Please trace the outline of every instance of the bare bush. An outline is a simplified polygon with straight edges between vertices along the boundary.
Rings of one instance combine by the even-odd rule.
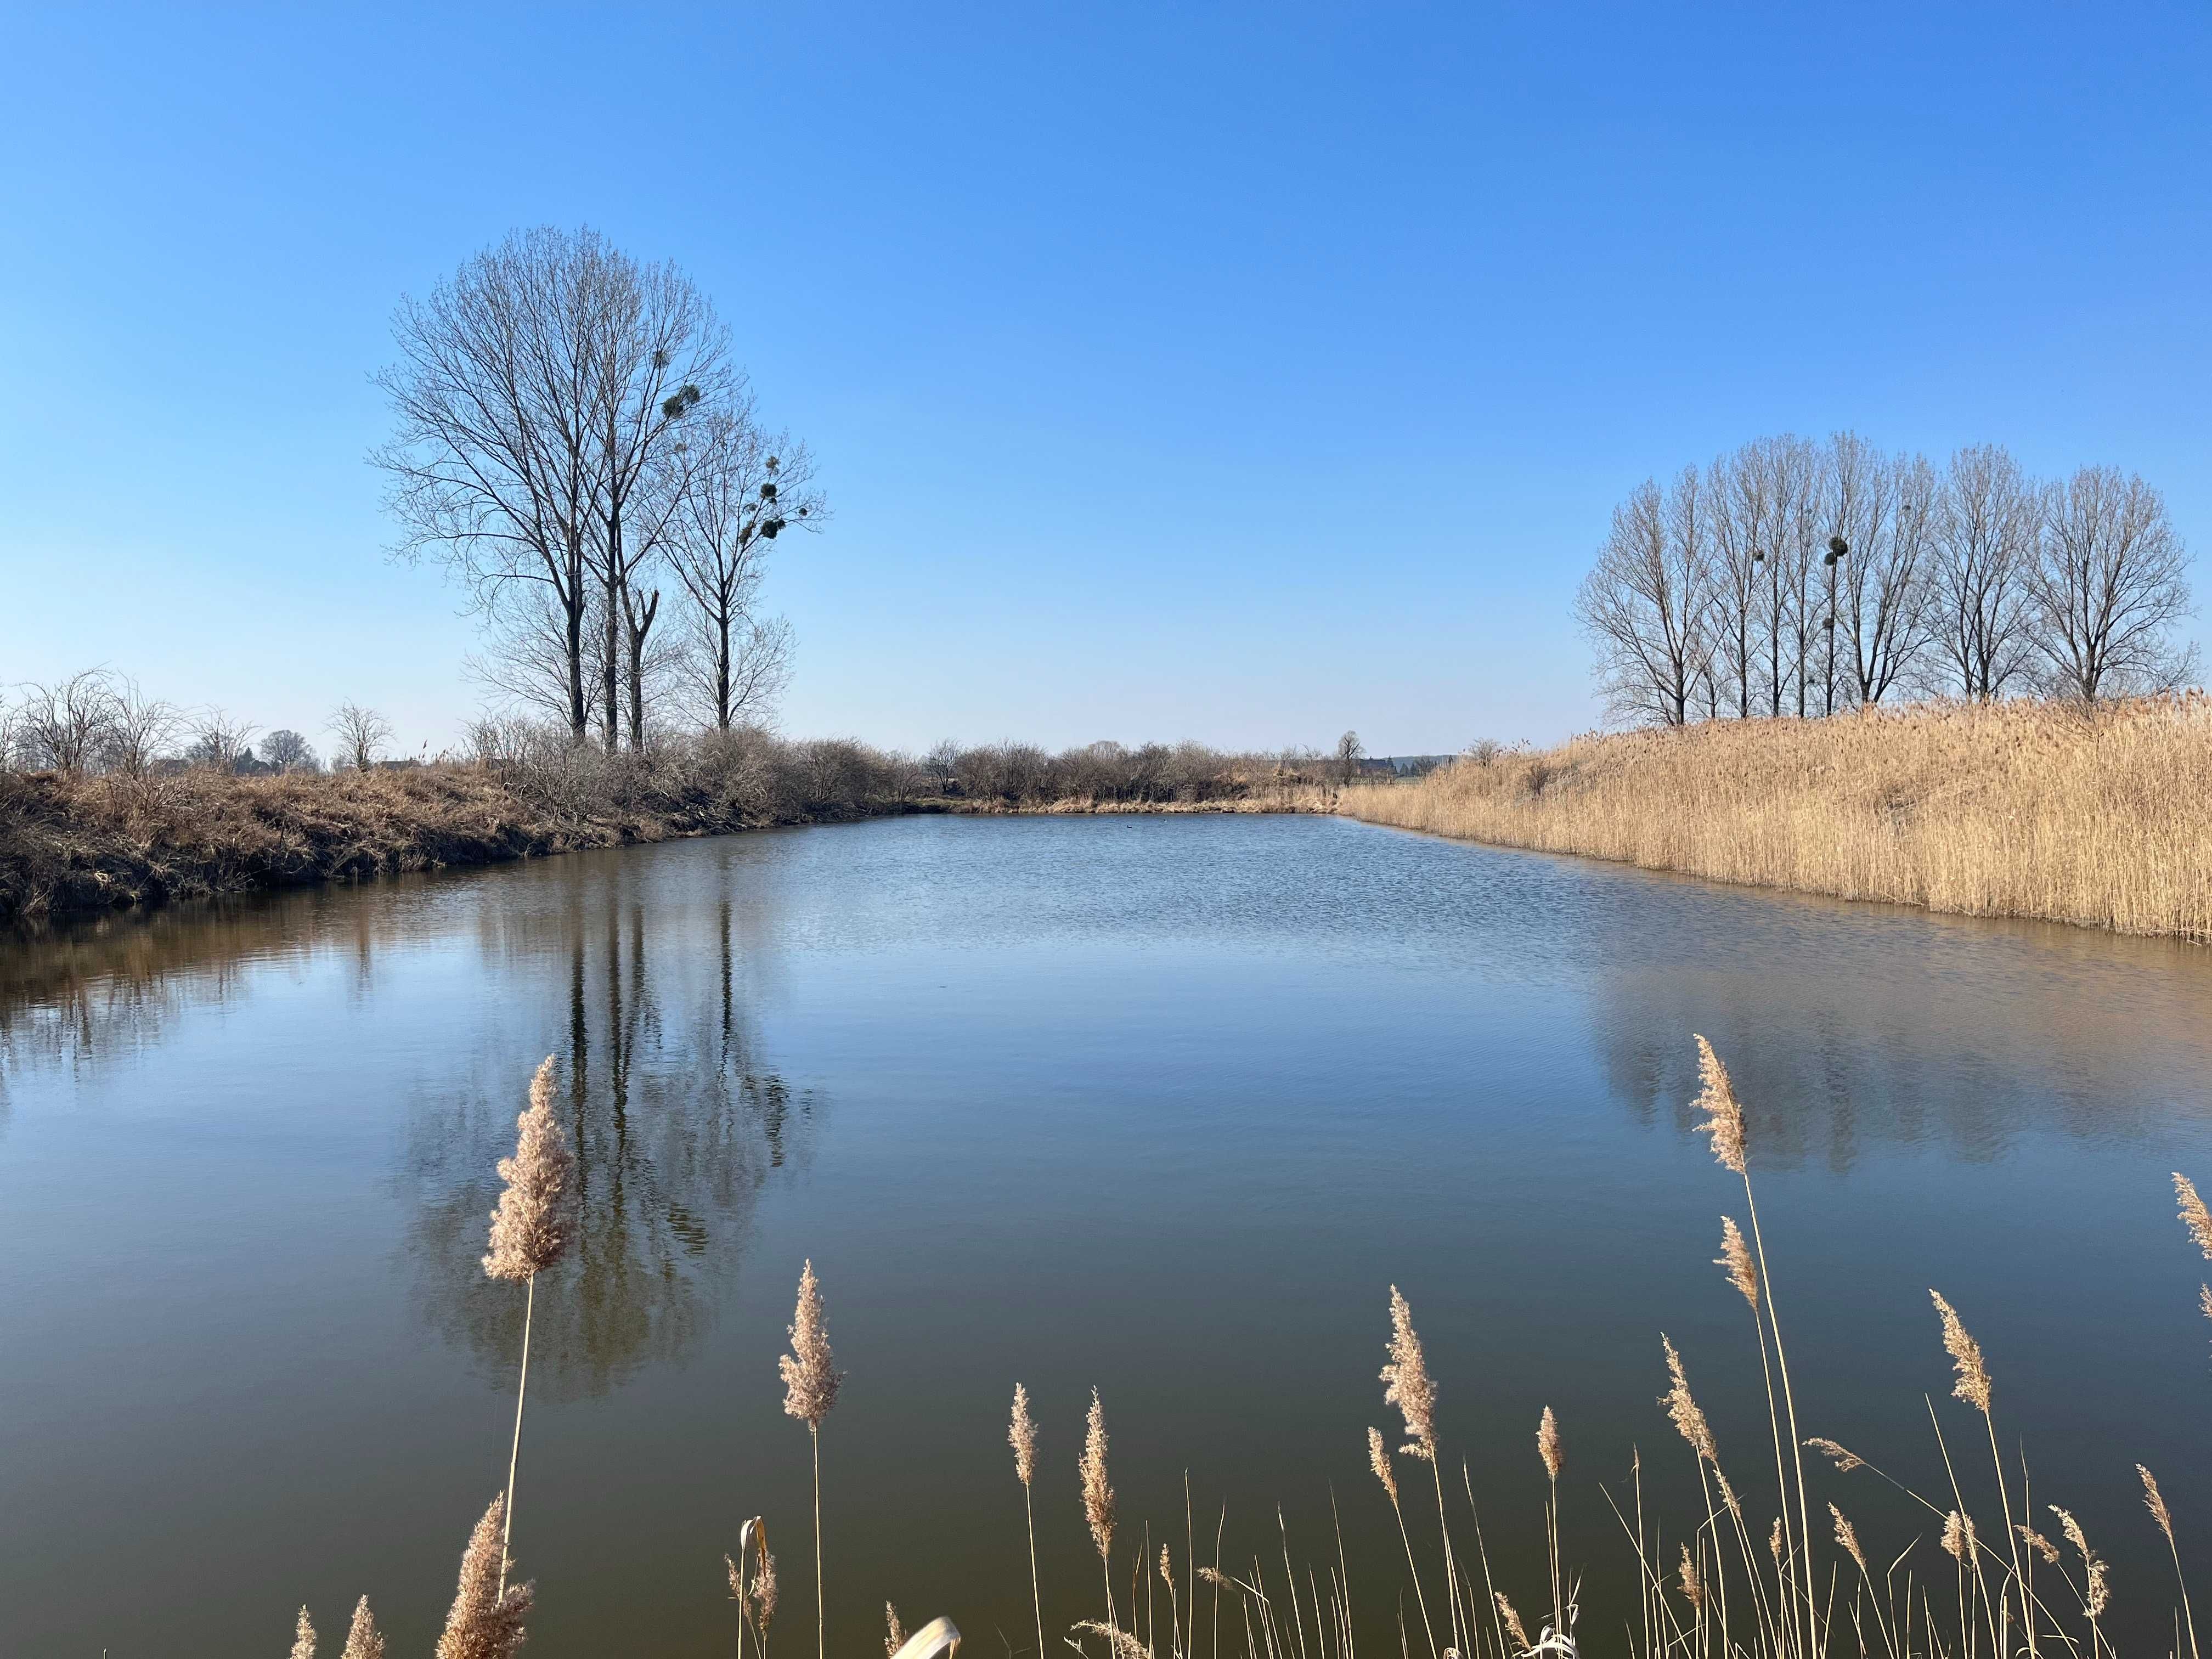
[[[88,670],[55,683],[27,686],[15,720],[17,763],[29,769],[48,769],[80,776],[95,767],[120,715],[123,699],[119,678],[105,670]]]

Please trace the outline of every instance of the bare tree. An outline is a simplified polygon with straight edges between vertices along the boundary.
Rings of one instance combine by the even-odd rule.
[[[1695,468],[1686,468],[1667,491],[1648,480],[1614,510],[1611,529],[1576,599],[1576,616],[1596,653],[1596,671],[1609,708],[1617,718],[1685,725],[1711,665],[1714,645],[1711,630],[1716,582],[1706,515],[1706,486]]]
[[[691,700],[705,721],[721,730],[752,716],[779,693],[787,678],[788,625],[758,615],[758,596],[770,547],[787,527],[819,530],[828,516],[825,499],[814,483],[814,465],[805,445],[758,430],[750,395],[739,388],[725,407],[707,413],[683,439],[691,465],[664,546],[664,555],[690,601],[696,652]]]
[[[1934,537],[1935,647],[1952,684],[1967,699],[1994,700],[2024,677],[2034,658],[2033,621],[2027,580],[2035,560],[2039,513],[2035,493],[2014,459],[2002,447],[1982,445],[1956,451],[1939,495]]]
[[[280,728],[267,734],[259,745],[260,759],[267,765],[282,774],[299,770],[313,771],[318,764],[314,751],[301,734],[290,729]]]
[[[366,771],[374,766],[377,750],[391,738],[392,727],[379,712],[348,701],[332,713],[326,728],[335,739],[338,751],[335,760],[356,770]]]
[[[1346,731],[1339,739],[1334,750],[1334,761],[1340,781],[1347,784],[1354,781],[1358,775],[1364,749],[1356,731]]]
[[[410,556],[434,552],[487,608],[518,584],[535,586],[560,620],[565,720],[574,739],[586,735],[587,698],[582,636],[594,584],[594,551],[608,463],[602,442],[615,392],[609,381],[610,337],[621,333],[628,264],[595,234],[543,228],[515,234],[471,259],[423,301],[403,298],[392,323],[400,360],[377,375],[398,416],[395,436],[370,457],[389,478],[386,503],[404,528],[398,551]]]
[[[136,781],[149,779],[162,752],[173,739],[179,722],[178,714],[167,702],[146,697],[135,682],[118,676],[112,681],[114,696],[109,721],[100,746],[101,764],[112,774]]]
[[[1844,512],[1839,487],[1832,533],[1845,542],[1837,604],[1846,655],[1847,700],[1863,706],[1875,704],[1913,675],[1929,645],[1931,618],[1929,517],[1936,489],[1936,476],[1923,456],[1896,457],[1885,460],[1866,449],[1865,486],[1856,496],[1854,511]],[[1835,439],[1837,477],[1860,464],[1860,453],[1846,456],[1845,448],[1861,441],[1847,433]]]
[[[2172,527],[2160,494],[2139,477],[2109,467],[2089,466],[2044,492],[2039,556],[2027,572],[2027,586],[2037,615],[2036,642],[2049,659],[2053,682],[2061,693],[2088,702],[2110,696],[2176,689],[2195,671],[2195,653],[2174,641],[2173,629],[2191,613],[2185,546]]]
[[[690,474],[698,462],[695,446],[678,449],[678,428],[704,404],[711,410],[734,392],[726,364],[728,338],[704,295],[673,264],[641,264],[599,243],[596,261],[604,276],[605,300],[595,328],[595,376],[592,425],[595,487],[591,497],[592,568],[605,612],[601,690],[605,742],[613,750],[620,730],[623,666],[627,664],[632,748],[643,746],[643,653],[659,606],[630,589],[638,573],[660,551],[690,486]]]
[[[224,772],[235,772],[242,760],[251,759],[252,742],[258,728],[230,715],[227,711],[210,706],[188,717],[193,740],[185,757],[193,765]]]
[[[50,769],[74,775],[85,773],[99,763],[121,708],[118,678],[105,670],[89,670],[51,684],[28,685],[15,719],[15,744],[20,763],[33,769]]]
[[[1775,542],[1774,506],[1759,446],[1749,444],[1715,461],[1707,476],[1710,502],[1708,516],[1713,550],[1715,612],[1711,630],[1713,644],[1713,704],[1719,703],[1723,682],[1740,718],[1750,716],[1762,677],[1759,610],[1769,581],[1765,552]]]

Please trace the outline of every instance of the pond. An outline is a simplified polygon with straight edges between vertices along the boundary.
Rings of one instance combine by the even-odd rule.
[[[784,1586],[773,1651],[812,1650],[809,1437],[783,1413],[776,1364],[803,1260],[815,1262],[846,1387],[821,1436],[831,1650],[877,1652],[887,1598],[915,1625],[948,1613],[979,1656],[1036,1648],[1006,1408],[1022,1382],[1042,1425],[1036,1523],[1048,1645],[1103,1605],[1074,1472],[1093,1386],[1111,1431],[1122,1605],[1138,1553],[1282,1568],[1347,1569],[1359,1639],[1390,1651],[1412,1607],[1396,1523],[1365,1460],[1370,1423],[1399,1437],[1377,1382],[1395,1283],[1427,1344],[1455,1528],[1476,1501],[1491,1571],[1525,1611],[1548,1603],[1536,1420],[1554,1407],[1565,1439],[1561,1522],[1588,1641],[1611,1650],[1636,1610],[1634,1562],[1614,1503],[1675,1541],[1703,1515],[1691,1456],[1661,1410],[1662,1330],[1677,1344],[1763,1538],[1774,1462],[1749,1315],[1711,1261],[1744,1193],[1692,1129],[1698,1031],[1736,1074],[1800,1419],[1933,1495],[1948,1493],[1929,1399],[1986,1534],[2002,1535],[1981,1420],[1954,1401],[1928,1288],[1942,1291],[1988,1352],[2001,1444],[2112,1560],[2121,1643],[2169,1640],[2173,1579],[2131,1466],[2161,1475],[2193,1570],[2212,1552],[2212,1395],[2195,1252],[2173,1218],[2169,1170],[2212,1178],[2212,959],[2203,948],[1774,895],[1301,817],[916,817],[678,843],[164,913],[0,946],[0,1653],[196,1656],[282,1651],[304,1600],[334,1651],[355,1597],[368,1593],[398,1653],[429,1650],[463,1540],[505,1476],[523,1300],[478,1267],[501,1157],[536,1063],[556,1055],[586,1186],[579,1250],[539,1286],[514,1553],[538,1589],[532,1655],[729,1652],[733,1632],[722,1560],[745,1516],[765,1516]],[[1842,1503],[1875,1553],[1948,1586],[1930,1522],[1875,1479],[1814,1467],[1814,1504]],[[1432,1483],[1401,1461],[1414,1547],[1436,1573]]]

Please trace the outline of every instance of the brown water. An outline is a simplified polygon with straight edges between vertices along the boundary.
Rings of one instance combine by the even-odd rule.
[[[1647,1506],[1680,1535],[1693,1476],[1658,1407],[1661,1329],[1680,1345],[1737,1481],[1771,1513],[1771,1458],[1747,1316],[1708,1259],[1742,1194],[1688,1130],[1697,1029],[1729,1056],[1752,1108],[1754,1164],[1804,1424],[1944,1491],[1923,1393],[1960,1448],[1980,1430],[1952,1402],[1927,1286],[1949,1295],[1990,1352],[2002,1433],[2114,1562],[2120,1634],[2162,1642],[2175,1598],[2130,1466],[2162,1474],[2193,1571],[2212,1549],[2212,1401],[2194,1255],[2172,1218],[2167,1171],[2212,1176],[2212,955],[2202,949],[1747,892],[1318,818],[915,819],[698,842],[165,915],[0,949],[0,1655],[281,1653],[304,1599],[334,1647],[354,1597],[370,1593],[401,1655],[428,1650],[468,1528],[503,1478],[522,1304],[477,1268],[501,1154],[536,1060],[561,1057],[586,1184],[580,1255],[541,1287],[514,1547],[541,1595],[532,1655],[730,1651],[721,1556],[745,1515],[768,1516],[785,1584],[775,1651],[811,1651],[807,1435],[782,1414],[775,1363],[802,1257],[818,1265],[847,1389],[823,1436],[832,1650],[877,1653],[883,1601],[958,1621],[976,1656],[1033,1650],[1020,1498],[1003,1436],[1013,1382],[1030,1386],[1045,1433],[1036,1500],[1048,1644],[1102,1601],[1073,1473],[1091,1387],[1106,1400],[1127,1573],[1146,1528],[1184,1554],[1186,1473],[1202,1561],[1225,1504],[1224,1563],[1293,1556],[1333,1563],[1338,1507],[1362,1639],[1393,1651],[1404,1559],[1364,1456],[1393,1281],[1409,1294],[1439,1378],[1446,1458],[1468,1468],[1495,1570],[1525,1609],[1544,1601],[1535,1419],[1552,1404],[1566,1434],[1565,1528],[1592,1652],[1614,1647],[1633,1571],[1610,1509],[1641,1449]],[[1867,1475],[1815,1475],[1887,1559],[1923,1526]]]

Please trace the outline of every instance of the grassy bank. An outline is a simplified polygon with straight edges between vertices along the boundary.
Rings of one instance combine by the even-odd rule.
[[[513,727],[472,761],[257,776],[200,765],[88,773],[0,771],[0,923],[25,922],[187,898],[455,866],[688,836],[922,811],[1054,813],[1328,811],[1334,799],[1313,768],[1186,745],[1128,750],[1105,744],[1054,756],[1012,744],[950,752],[924,761],[848,740],[787,741],[746,731],[673,738],[642,754],[607,754]]]
[[[2212,939],[2212,701],[2197,696],[2084,711],[2075,706],[2024,702],[1984,707],[1932,704],[1816,720],[1720,720],[1682,728],[1577,738],[1555,749],[1467,758],[1418,782],[1348,788],[1339,810],[1364,819],[1502,845],[1582,854],[1738,883],[1911,904],[1965,915],[2028,916],[2134,933]]]

